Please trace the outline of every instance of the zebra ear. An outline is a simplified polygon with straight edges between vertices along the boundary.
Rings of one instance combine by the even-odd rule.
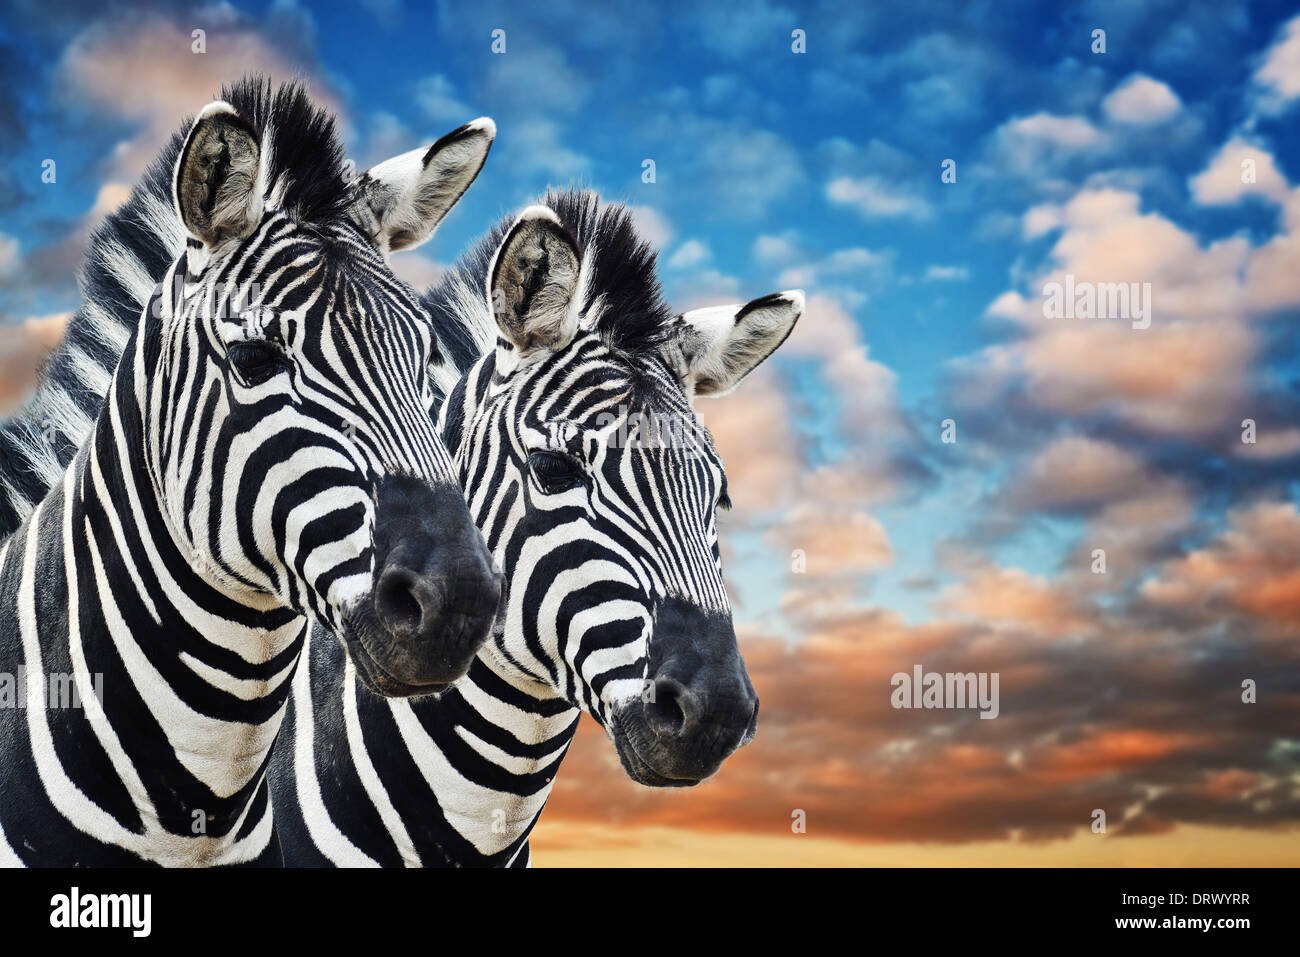
[[[580,272],[580,254],[575,241],[551,209],[542,205],[534,205],[524,210],[514,224],[494,257],[488,273],[488,301],[503,337],[522,354],[540,348],[559,350],[573,340],[579,326],[576,303]]]
[[[769,295],[747,303],[703,308],[686,312],[674,320],[674,332],[662,346],[664,359],[675,372],[690,395],[721,396],[733,390],[741,379],[761,363],[788,337],[804,308],[804,293],[799,289]]]
[[[495,123],[484,116],[444,136],[431,146],[419,148],[384,161],[360,176],[355,184],[356,198],[351,208],[353,222],[367,235],[384,254],[416,247],[430,238],[442,220],[470,186],[483,166],[496,134]]]
[[[181,220],[190,235],[210,248],[230,239],[245,237],[256,228],[263,211],[263,190],[260,181],[260,142],[253,128],[228,102],[216,101],[203,108],[196,118],[178,157],[173,184],[173,198]]]

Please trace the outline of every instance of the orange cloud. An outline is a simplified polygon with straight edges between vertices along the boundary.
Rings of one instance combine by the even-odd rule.
[[[990,304],[988,315],[1012,323],[1018,336],[1013,341],[992,346],[956,364],[964,379],[961,394],[966,403],[978,404],[1000,385],[1019,383],[1026,402],[1035,409],[1071,415],[1103,414],[1154,435],[1211,436],[1250,414],[1251,368],[1260,346],[1254,321],[1269,311],[1300,304],[1300,285],[1293,267],[1300,224],[1300,193],[1273,177],[1267,181],[1267,194],[1283,203],[1285,231],[1258,248],[1239,236],[1200,246],[1195,236],[1157,213],[1141,212],[1138,194],[1111,188],[1083,189],[1062,206],[1035,207],[1025,226],[1031,234],[1046,226],[1062,228],[1046,268],[1021,291],[1009,290]],[[1065,283],[1069,276],[1072,283],[1150,283],[1149,328],[1132,328],[1135,315],[1088,319],[1045,317],[1043,291],[1047,283]],[[1220,202],[1240,198],[1240,191],[1204,193],[1205,201]]]
[[[1087,627],[1087,622],[1075,609],[1071,600],[1061,588],[1019,569],[989,566],[975,572],[968,579],[941,592],[937,604],[943,611],[990,624],[1007,623],[1026,626],[1046,634],[1067,635]]]
[[[0,414],[6,414],[21,406],[35,389],[40,366],[62,339],[70,314],[56,314],[51,316],[27,318],[18,326],[0,325]]]
[[[134,182],[184,117],[194,114],[225,85],[250,72],[266,73],[281,81],[299,75],[312,76],[312,98],[338,113],[338,99],[304,51],[287,42],[278,42],[228,8],[215,7],[182,27],[157,15],[119,16],[96,22],[85,28],[67,47],[59,64],[59,78],[69,96],[81,104],[87,101],[140,125],[140,133],[118,145],[111,159],[113,172]],[[205,52],[195,52],[194,29],[204,29]]]
[[[1145,584],[1141,594],[1154,605],[1175,608],[1185,614],[1198,612],[1213,616],[1225,608],[1282,625],[1300,625],[1300,514],[1293,503],[1263,503],[1231,513],[1228,529],[1205,547],[1166,564],[1157,577]]]

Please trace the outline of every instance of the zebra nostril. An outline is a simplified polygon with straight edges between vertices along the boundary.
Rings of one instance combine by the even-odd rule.
[[[644,712],[646,720],[652,730],[660,737],[675,737],[681,735],[687,724],[687,709],[691,692],[678,681],[668,678],[659,678],[654,681],[651,696],[644,702]]]
[[[428,611],[432,611],[436,597],[430,584],[408,569],[397,567],[390,567],[383,572],[375,594],[375,608],[381,622],[388,631],[399,638],[412,638],[418,636]]]

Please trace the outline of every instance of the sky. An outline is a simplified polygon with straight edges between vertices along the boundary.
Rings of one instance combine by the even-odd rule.
[[[307,78],[314,95],[338,111],[359,168],[424,144],[480,114],[495,118],[499,137],[481,176],[430,244],[392,260],[402,278],[424,288],[482,231],[550,186],[582,182],[633,206],[641,232],[657,246],[669,299],[679,310],[804,288],[809,307],[789,341],[732,396],[698,403],[726,463],[734,509],[722,519],[723,554],[742,650],[762,702],[757,738],[699,788],[664,793],[631,784],[599,730],[585,720],[533,839],[535,864],[1300,864],[1300,6],[1280,3],[1176,2],[844,4],[738,0],[648,4],[504,3],[37,3],[6,1],[0,15],[0,406],[21,402],[77,298],[75,278],[89,228],[117,206],[169,133],[227,82],[250,70]],[[1000,713],[894,708],[892,675],[923,671],[998,674]],[[1135,284],[1128,309],[1051,311],[1051,285]]]

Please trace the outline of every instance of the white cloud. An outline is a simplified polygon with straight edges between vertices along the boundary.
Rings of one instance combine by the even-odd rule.
[[[1013,139],[1047,144],[1067,150],[1080,150],[1098,145],[1103,139],[1102,134],[1084,118],[1079,116],[1060,116],[1044,113],[1039,113],[1031,116],[1011,120],[999,128],[999,132]]]
[[[708,176],[724,190],[718,197],[729,202],[734,210],[761,213],[772,202],[789,193],[804,177],[798,154],[785,139],[767,130],[728,126],[717,128],[707,126],[697,131],[705,139],[697,140],[684,139],[696,144]]]
[[[417,85],[415,95],[417,101],[427,116],[438,121],[459,124],[475,118],[471,109],[460,100],[453,84],[443,74],[436,74],[423,78]]]
[[[892,251],[878,252],[861,247],[853,247],[835,251],[819,260],[801,263],[785,269],[780,275],[776,283],[782,288],[818,287],[824,292],[835,292],[843,302],[855,307],[865,300],[861,281],[847,286],[829,288],[827,284],[834,280],[852,277],[859,279],[866,277],[874,279],[887,272],[893,261]]]
[[[695,239],[690,239],[682,244],[667,261],[667,266],[672,269],[690,269],[704,264],[712,258],[711,249],[704,243]]]
[[[1254,75],[1254,82],[1266,91],[1260,106],[1267,112],[1280,112],[1288,102],[1300,96],[1300,15],[1287,23],[1281,30],[1278,38],[1266,54],[1263,62]]]
[[[792,20],[790,11],[778,6],[772,6],[761,0],[745,2],[698,6],[695,15],[701,19],[697,39],[727,58],[740,59],[747,55],[771,50],[774,36],[780,42],[788,45]]]
[[[1142,211],[1140,194],[1114,189],[1083,189],[1060,209],[1062,232],[1050,251],[1048,263],[1018,290],[1005,291],[987,308],[987,315],[1010,319],[1022,328],[1017,339],[980,351],[974,364],[980,370],[971,397],[995,395],[998,384],[1022,389],[1026,401],[1043,410],[1070,415],[1107,414],[1149,433],[1214,438],[1233,420],[1242,403],[1259,388],[1252,369],[1261,341],[1253,320],[1269,311],[1300,304],[1300,282],[1295,269],[1300,213],[1300,189],[1287,196],[1283,219],[1287,230],[1257,248],[1239,234],[1203,245],[1196,235],[1157,213]],[[1047,281],[1062,282],[1070,274],[1079,282],[1150,282],[1150,327],[1139,332],[1117,319],[1057,320],[1044,318],[1042,290]]]
[[[923,279],[927,281],[963,281],[969,279],[969,271],[967,267],[954,265],[942,265],[932,264],[927,269]]]
[[[1054,204],[1041,204],[1028,209],[1024,215],[1022,223],[1022,234],[1024,238],[1031,239],[1036,238],[1058,228],[1063,224],[1061,208]]]
[[[8,275],[16,269],[21,257],[20,243],[11,236],[0,233],[0,276]]]
[[[1162,82],[1141,74],[1132,74],[1106,97],[1102,104],[1103,110],[1111,121],[1135,125],[1145,125],[1163,123],[1175,116],[1181,110],[1182,104],[1178,97],[1170,87]]]
[[[742,300],[740,280],[735,277],[722,273],[716,269],[707,269],[692,274],[683,282],[674,283],[672,304],[675,310],[682,311],[725,303],[738,302]]]
[[[890,262],[890,256],[884,253],[880,253],[861,247],[853,247],[834,252],[819,265],[819,271],[829,275],[842,275],[885,266]]]
[[[632,214],[637,233],[654,247],[661,249],[666,248],[673,239],[674,233],[672,225],[662,213],[653,207],[645,206],[630,206],[629,209]]]
[[[354,152],[361,168],[368,168],[418,146],[415,133],[393,114],[378,110],[368,118],[364,143]]]
[[[211,100],[221,86],[249,72],[260,72],[286,78],[297,74],[312,77],[311,96],[317,104],[340,114],[338,100],[309,60],[262,34],[255,24],[232,15],[232,24],[222,27],[219,40],[209,37],[209,51],[200,57],[192,54],[189,26],[182,28],[160,19],[113,18],[88,25],[66,48],[57,67],[58,81],[70,100],[82,109],[88,103],[138,125],[138,134],[118,144],[113,153],[113,173],[134,181],[183,119]],[[281,12],[288,18],[307,16],[302,10],[285,6]]]
[[[131,188],[128,184],[110,181],[103,184],[97,192],[95,201],[91,209],[87,214],[88,220],[95,221],[114,212],[129,199]]]
[[[1249,309],[1264,313],[1281,308],[1292,308],[1300,303],[1300,272],[1295,268],[1300,259],[1300,187],[1290,192],[1283,207],[1283,223],[1286,228],[1253,253],[1246,268],[1245,285]]]
[[[401,279],[413,287],[418,292],[423,293],[438,282],[448,267],[414,251],[395,253],[390,263],[393,272]]]
[[[1024,324],[1032,306],[1018,291],[1008,290],[999,295],[986,309],[986,315],[1009,320]]]
[[[1113,138],[1081,116],[1038,113],[1033,115],[1013,118],[1000,125],[990,136],[984,162],[976,168],[979,175],[986,178],[1003,179],[1009,175],[1019,178],[1025,186],[1050,195],[1057,195],[1081,175],[1080,166],[1085,162],[1096,163],[1111,152],[1115,144]]]
[[[591,162],[588,157],[563,145],[571,139],[564,135],[556,123],[547,119],[535,118],[510,124],[510,136],[506,140],[506,154],[512,167],[520,173],[542,172],[563,185],[590,175]]]
[[[572,113],[581,108],[590,93],[590,83],[586,76],[570,65],[562,52],[555,48],[530,44],[523,48],[511,48],[507,54],[489,57],[488,73],[484,92],[484,103],[508,103],[520,115],[557,112]]]
[[[821,373],[838,397],[841,428],[846,435],[873,435],[873,441],[880,442],[909,435],[909,431],[898,403],[896,373],[871,357],[857,322],[837,301],[817,294],[808,296],[805,314],[795,328],[783,349],[786,355],[819,359],[821,366]]]
[[[933,213],[928,202],[877,176],[868,175],[858,178],[845,176],[832,179],[827,186],[826,195],[834,203],[850,206],[866,218],[893,218],[906,217],[920,219],[927,219]]]
[[[669,193],[669,200],[695,204],[697,196],[708,195],[711,213],[749,221],[763,216],[772,203],[792,193],[806,178],[798,150],[782,136],[741,119],[720,119],[691,112],[688,92],[679,88],[666,91],[658,99],[662,109],[646,111],[645,125],[636,130],[636,163],[649,159],[655,161],[657,180],[654,190]]]
[[[1288,192],[1286,180],[1278,169],[1270,152],[1239,138],[1234,138],[1222,147],[1205,170],[1190,180],[1189,184],[1194,200],[1203,205],[1217,205],[1233,203],[1248,195],[1262,196],[1277,202],[1284,202]],[[1247,170],[1253,168],[1253,183],[1245,182]]]
[[[773,266],[786,265],[798,259],[800,255],[797,243],[797,233],[788,230],[780,234],[771,235],[767,234],[758,236],[753,243],[753,254],[755,261],[763,265]]]

